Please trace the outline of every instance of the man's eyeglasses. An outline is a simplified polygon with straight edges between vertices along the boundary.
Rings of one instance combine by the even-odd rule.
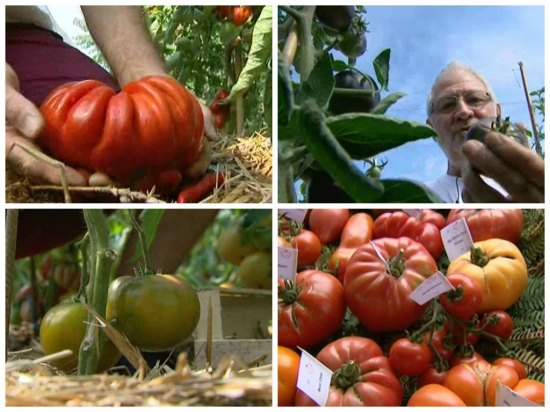
[[[458,95],[444,96],[432,103],[432,114],[449,114],[455,111],[461,98],[466,106],[472,109],[479,109],[483,107],[493,99],[487,91],[473,91]]]

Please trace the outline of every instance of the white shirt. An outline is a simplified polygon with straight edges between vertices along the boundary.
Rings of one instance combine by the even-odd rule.
[[[71,44],[70,38],[58,24],[52,16],[47,6],[6,6],[6,22],[11,23],[23,23],[32,24],[38,27],[52,31],[62,36],[65,42]]]
[[[427,186],[439,196],[444,203],[464,203],[462,199],[462,192],[464,188],[463,178],[444,174],[434,181],[428,183]],[[481,177],[485,183],[507,197],[508,193],[495,181],[482,175]]]

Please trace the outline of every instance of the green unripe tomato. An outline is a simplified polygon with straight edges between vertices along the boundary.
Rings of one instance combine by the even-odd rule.
[[[69,349],[73,352],[70,356],[50,362],[55,366],[67,372],[74,370],[78,364],[78,357],[80,346],[85,336],[87,325],[87,311],[83,303],[70,302],[72,303],[63,303],[53,307],[46,313],[42,320],[39,333],[41,345],[46,355],[52,354],[62,350]],[[121,355],[119,351],[110,340],[106,339],[103,350],[99,358],[98,371],[101,372],[106,370],[115,365]]]
[[[176,346],[190,336],[198,324],[200,313],[200,306],[198,295],[189,283],[182,279],[172,275],[149,275],[145,276],[121,276],[111,283],[109,288],[106,315],[107,321],[116,320],[114,326],[127,337],[132,344],[143,350],[152,352],[168,350]]]
[[[226,228],[221,232],[216,245],[216,249],[220,257],[227,262],[237,265],[241,263],[246,256],[256,251],[257,249],[251,240],[248,244],[243,235],[243,229],[239,223],[236,223]]]
[[[236,276],[242,285],[248,288],[265,289],[271,289],[272,285],[272,265],[271,252],[259,251],[261,252],[256,252],[249,255],[242,261],[236,271]]]

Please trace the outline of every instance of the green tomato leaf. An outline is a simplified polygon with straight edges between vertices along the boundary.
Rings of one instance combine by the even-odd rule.
[[[357,159],[374,156],[379,153],[401,145],[407,142],[414,141],[430,137],[436,136],[435,131],[425,124],[375,114],[365,113],[354,113],[331,117],[327,119],[327,124],[331,131],[348,151],[352,157]],[[353,152],[353,149],[359,151],[360,155]]]
[[[252,42],[249,54],[248,55],[246,64],[239,76],[237,83],[232,88],[227,100],[233,100],[237,94],[242,94],[251,87],[262,73],[267,71],[272,52],[272,6],[265,6],[254,26]]]
[[[155,238],[158,227],[161,219],[164,213],[164,209],[147,209],[142,212],[139,219],[140,223],[145,235],[147,250],[149,250]],[[140,247],[136,247],[134,254],[131,260],[132,262],[136,262],[143,257],[142,251]]]
[[[398,180],[394,179],[383,179],[382,182],[384,186],[384,192],[378,202],[385,203],[441,203],[442,201],[437,194],[433,192],[424,185],[420,183],[402,179]]]
[[[322,57],[316,63],[308,79],[302,86],[297,98],[298,102],[305,102],[305,101],[313,98],[320,107],[326,107],[333,91],[335,81],[334,80],[333,71],[330,54],[324,53]]]
[[[380,89],[388,90],[389,76],[389,64],[391,49],[390,48],[384,50],[374,59],[373,64],[376,76],[380,85]]]
[[[290,122],[293,103],[293,98],[292,85],[291,85],[289,69],[284,59],[283,54],[279,50],[278,57],[278,119],[279,125],[286,125]],[[272,78],[268,77],[267,81],[270,82]]]
[[[271,70],[269,70],[266,77],[265,82],[265,89],[263,102],[264,108],[264,118],[267,125],[271,134],[272,130],[272,100],[273,102],[272,95],[272,74]],[[290,117],[290,115],[287,116]]]
[[[371,113],[374,114],[383,114],[394,104],[400,99],[407,95],[406,94],[401,92],[397,92],[387,96],[380,101],[377,106],[373,109]]]
[[[298,115],[297,110],[292,110],[290,115],[290,119],[287,124],[281,124],[281,118],[279,115],[278,140],[281,141],[287,141],[294,140],[301,141],[301,131],[299,123]],[[279,105],[281,104],[279,96]]]
[[[337,72],[343,71],[349,68],[349,65],[345,62],[341,60],[333,60],[332,62],[333,70]]]

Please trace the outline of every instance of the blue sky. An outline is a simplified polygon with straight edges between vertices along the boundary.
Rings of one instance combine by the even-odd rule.
[[[389,92],[402,91],[408,95],[393,106],[387,113],[392,116],[422,122],[426,119],[425,109],[427,93],[440,70],[453,60],[458,60],[480,72],[488,80],[503,108],[503,114],[515,121],[531,125],[522,86],[518,62],[524,62],[531,91],[544,86],[544,7],[538,6],[367,6],[365,18],[369,23],[367,37],[367,53],[358,59],[357,68],[373,76],[372,60],[384,49],[391,48]],[[406,177],[427,182],[446,172],[446,159],[435,141],[428,139],[408,144],[383,154],[389,160],[382,177]]]

